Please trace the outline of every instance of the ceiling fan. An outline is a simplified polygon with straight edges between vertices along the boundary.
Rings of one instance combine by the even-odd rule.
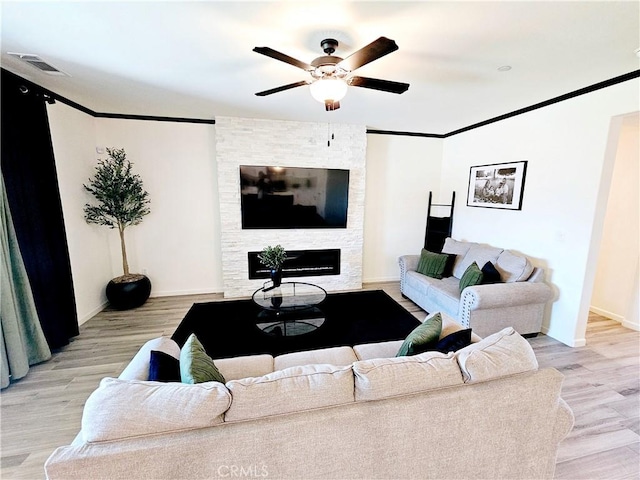
[[[321,47],[326,55],[315,58],[309,64],[267,47],[255,47],[253,51],[297,67],[310,73],[312,78],[274,88],[256,93],[257,96],[265,96],[301,86],[309,85],[312,96],[317,100],[325,104],[326,111],[332,111],[340,108],[340,100],[345,96],[348,86],[352,86],[366,88],[399,94],[403,93],[409,88],[409,84],[373,78],[352,75],[352,71],[399,49],[396,42],[385,37],[381,37],[344,59],[333,54],[338,46],[338,41],[331,38],[322,40]]]

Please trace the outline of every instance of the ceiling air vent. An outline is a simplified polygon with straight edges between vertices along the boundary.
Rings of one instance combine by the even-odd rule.
[[[60,70],[48,63],[38,56],[34,54],[28,54],[7,52],[7,54],[24,62],[34,67],[47,74],[52,75],[65,76],[69,76],[68,74]]]

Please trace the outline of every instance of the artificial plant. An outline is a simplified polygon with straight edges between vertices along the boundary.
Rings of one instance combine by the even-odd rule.
[[[260,254],[258,256],[259,261],[265,266],[273,270],[280,270],[286,258],[286,250],[279,244],[275,246],[270,246],[264,247]]]
[[[89,179],[89,185],[83,185],[86,190],[94,196],[97,201],[97,205],[85,204],[84,209],[86,222],[118,229],[122,255],[123,275],[113,280],[121,282],[131,281],[141,276],[137,274],[130,274],[128,265],[124,232],[127,227],[140,224],[144,216],[150,214],[148,192],[144,190],[140,176],[132,172],[132,163],[128,160],[124,149],[106,148],[108,158],[99,160],[94,177]]]

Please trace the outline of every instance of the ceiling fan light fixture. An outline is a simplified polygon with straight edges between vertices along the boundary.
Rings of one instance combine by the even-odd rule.
[[[310,91],[314,99],[325,105],[326,112],[340,109],[340,100],[346,95],[348,87],[359,87],[399,94],[403,93],[409,88],[410,84],[366,77],[352,76],[354,70],[397,50],[398,46],[395,41],[383,36],[379,38],[348,56],[346,59],[333,55],[339,43],[334,39],[326,39],[322,41],[321,46],[327,55],[316,58],[309,64],[267,47],[255,47],[253,51],[302,69],[310,75],[313,79],[296,82],[256,93],[255,96],[265,96],[302,86],[310,85]]]
[[[326,77],[317,80],[310,85],[310,92],[314,99],[321,103],[326,103],[326,101],[332,101],[337,102],[344,98],[347,92],[348,85],[345,81],[339,78],[331,77]]]

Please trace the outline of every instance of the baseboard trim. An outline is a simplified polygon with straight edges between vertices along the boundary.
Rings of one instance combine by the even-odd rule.
[[[152,291],[150,298],[162,297],[175,296],[194,295],[203,294],[219,294],[224,293],[222,289],[218,288],[206,288],[204,289],[183,290],[175,291]]]
[[[368,283],[378,283],[395,282],[399,282],[400,280],[399,276],[395,276],[393,277],[387,277],[367,278],[368,279],[363,278],[362,281],[363,284]]]
[[[636,331],[640,331],[640,324],[638,324],[625,320],[621,322],[621,323],[623,327]]]
[[[594,306],[590,306],[589,310],[594,313],[599,315],[616,321],[622,324],[626,321],[624,317],[620,315],[614,313]]]
[[[82,325],[99,313],[107,307],[109,301],[105,301],[100,305],[78,319],[78,326]]]
[[[570,347],[574,348],[586,346],[587,343],[585,338],[578,339],[574,339],[568,342],[553,335],[554,334],[549,334],[549,328],[543,325],[541,328],[541,333],[542,333],[561,342]]]

